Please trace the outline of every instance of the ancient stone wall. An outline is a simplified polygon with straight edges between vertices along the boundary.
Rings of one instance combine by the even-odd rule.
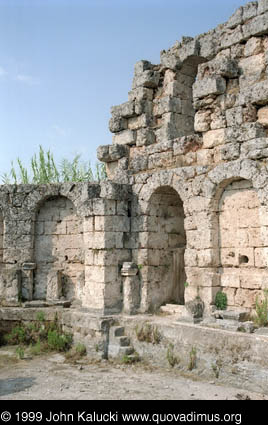
[[[0,278],[0,300],[2,305],[17,305],[21,301],[41,300],[50,302],[62,300],[68,300],[93,311],[106,312],[117,312],[122,310],[122,278],[120,272],[123,262],[132,259],[128,245],[130,223],[129,214],[129,202],[131,198],[131,188],[127,185],[123,185],[106,181],[100,184],[94,183],[71,183],[47,185],[6,185],[0,187],[0,203],[3,214],[0,227],[0,244],[3,240],[3,228],[4,236],[3,249],[0,249],[2,264]]]
[[[218,291],[227,292],[228,306],[233,309],[253,309],[257,298],[268,286],[267,258],[268,238],[268,0],[249,3],[237,10],[227,22],[208,32],[194,38],[186,37],[169,49],[160,53],[160,64],[155,65],[143,60],[135,65],[133,84],[126,103],[112,107],[109,126],[113,134],[113,144],[98,148],[98,158],[106,163],[109,180],[99,184],[93,183],[34,186],[27,185],[1,186],[0,193],[0,296],[2,304],[16,304],[21,298],[30,301],[36,298],[55,300],[62,297],[92,310],[105,313],[130,312],[147,312],[169,302],[183,304],[199,296],[205,303],[205,313],[210,311]]]
[[[127,102],[111,109],[110,130],[114,133],[112,145],[98,147],[98,158],[106,163],[109,177],[118,182],[130,183],[133,189],[131,246],[133,261],[140,264],[142,299],[141,310],[145,311],[159,302],[166,302],[171,298],[167,281],[174,281],[174,269],[172,260],[165,261],[166,273],[162,272],[161,265],[157,259],[169,236],[167,229],[160,228],[164,218],[158,217],[155,225],[158,229],[152,246],[152,231],[145,220],[151,220],[152,198],[163,189],[176,191],[181,201],[184,214],[183,224],[186,237],[186,249],[181,264],[181,275],[185,274],[185,302],[198,295],[205,301],[207,308],[214,302],[215,294],[222,289],[228,294],[228,303],[231,308],[252,308],[255,304],[256,295],[268,286],[266,254],[267,209],[268,197],[267,189],[268,177],[267,161],[268,151],[268,0],[247,3],[237,10],[227,22],[208,32],[194,38],[185,37],[168,50],[162,51],[160,64],[154,65],[146,61],[140,61],[135,66],[133,84]],[[166,297],[161,295],[161,284],[166,290]],[[182,224],[177,223],[177,231],[182,228]],[[166,254],[171,253],[166,246]]]

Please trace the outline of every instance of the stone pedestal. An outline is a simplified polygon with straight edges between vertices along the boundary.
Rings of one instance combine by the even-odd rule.
[[[140,301],[140,283],[138,275],[138,268],[136,264],[129,262],[124,262],[121,270],[121,274],[123,278],[123,309],[124,313],[131,315],[136,313],[139,307]]]
[[[23,280],[27,281],[26,282],[25,288],[27,292],[27,299],[28,301],[32,301],[33,299],[33,272],[36,267],[36,264],[32,262],[27,262],[22,265],[23,275]]]

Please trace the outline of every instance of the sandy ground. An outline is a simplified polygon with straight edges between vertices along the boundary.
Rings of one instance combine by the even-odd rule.
[[[91,363],[86,359],[78,364],[71,364],[66,362],[64,355],[60,354],[45,355],[19,360],[15,357],[15,347],[0,347],[0,400],[39,400],[46,399],[51,400],[55,399],[62,400],[74,399],[81,400],[132,400],[150,399],[173,400],[219,400],[260,399],[267,400],[268,396],[263,395],[230,387],[219,385],[215,381],[208,382],[192,380],[183,376],[171,369],[153,369],[140,363],[132,365],[125,365],[113,363],[104,360],[97,363]]]

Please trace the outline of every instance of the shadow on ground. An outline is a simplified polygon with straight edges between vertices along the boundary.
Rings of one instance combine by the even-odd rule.
[[[4,396],[26,390],[34,385],[35,381],[35,378],[31,378],[19,377],[17,378],[3,379],[0,379],[0,396]]]

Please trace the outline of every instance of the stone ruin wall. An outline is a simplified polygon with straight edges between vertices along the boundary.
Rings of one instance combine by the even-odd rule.
[[[147,61],[140,61],[135,65],[133,85],[126,103],[111,108],[112,115],[109,126],[114,135],[112,144],[98,147],[98,158],[106,164],[109,180],[100,184],[88,183],[31,186],[33,185],[0,186],[0,299],[2,305],[17,305],[22,300],[54,300],[63,299],[86,308],[104,313],[132,312],[148,312],[168,302],[183,304],[199,295],[205,303],[207,313],[220,289],[228,295],[228,307],[232,309],[250,309],[254,307],[256,296],[268,287],[268,185],[268,0],[249,3],[237,10],[227,23],[195,38],[185,37],[167,51],[162,51],[160,64],[154,65]]]
[[[0,187],[0,205],[3,217],[0,235],[3,249],[1,249],[0,302],[2,306],[19,306],[21,301],[33,301],[38,300],[51,302],[70,301],[75,305],[84,307],[96,312],[113,313],[122,310],[122,279],[118,265],[131,260],[130,250],[124,247],[125,232],[129,232],[130,224],[128,214],[128,207],[131,196],[131,188],[127,185],[121,185],[107,181],[100,184],[94,183],[70,183],[47,185],[6,185]]]
[[[112,145],[100,146],[98,150],[98,158],[106,163],[108,176],[115,181],[128,183],[132,185],[134,195],[132,209],[132,260],[140,266],[141,290],[141,309],[145,310],[166,302],[178,301],[172,288],[175,270],[174,262],[184,250],[179,274],[185,273],[185,292],[182,296],[188,301],[199,295],[208,306],[214,302],[215,295],[220,289],[227,293],[229,309],[241,308],[250,309],[255,305],[256,296],[268,287],[267,191],[268,117],[268,0],[249,3],[238,9],[228,21],[207,33],[194,38],[186,37],[166,51],[162,51],[160,64],[154,65],[147,61],[140,61],[135,66],[133,84],[127,102],[111,109],[110,130],[114,133]],[[155,213],[155,201],[160,191],[168,193],[176,192],[178,201],[182,205],[173,217],[168,212],[173,206],[173,201],[166,199],[161,213],[161,199],[157,200],[160,211]]]

